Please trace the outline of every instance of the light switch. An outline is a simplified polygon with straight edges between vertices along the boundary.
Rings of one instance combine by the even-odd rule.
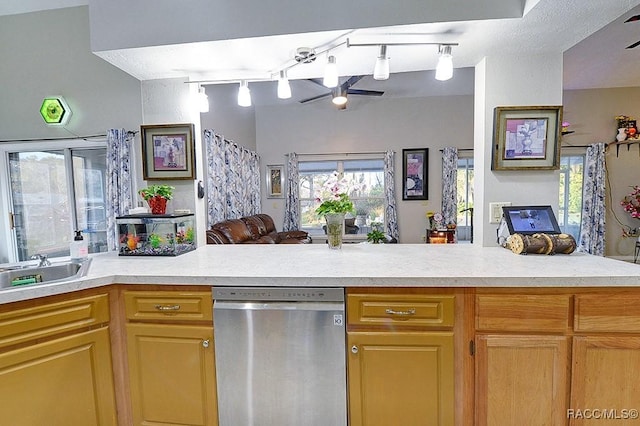
[[[498,224],[501,220],[503,214],[502,209],[503,206],[511,206],[511,202],[493,202],[488,204],[490,209],[489,213],[490,223]]]

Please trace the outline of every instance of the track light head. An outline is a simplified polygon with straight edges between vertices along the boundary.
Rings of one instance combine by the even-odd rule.
[[[453,66],[451,50],[451,45],[439,45],[439,58],[438,63],[436,69],[436,73],[435,77],[437,80],[444,81],[451,79],[453,75]]]
[[[250,90],[248,86],[248,82],[245,80],[241,80],[238,95],[238,105],[244,107],[248,107],[252,105]]]
[[[277,94],[278,98],[283,99],[288,99],[292,96],[290,84],[287,75],[286,70],[281,70],[279,74],[277,89]]]
[[[329,88],[337,87],[338,83],[338,73],[335,56],[329,55],[327,59],[327,63],[325,68],[323,81],[323,85]]]
[[[196,96],[196,103],[198,111],[202,113],[206,113],[209,112],[209,104],[208,97],[206,94],[205,88],[199,85],[198,88],[198,93]]]
[[[389,61],[386,53],[387,45],[380,45],[380,53],[376,60],[373,75],[374,80],[387,80],[389,77]]]

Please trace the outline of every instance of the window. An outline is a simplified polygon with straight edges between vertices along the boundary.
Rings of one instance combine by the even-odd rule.
[[[345,221],[345,234],[352,235],[356,238],[366,238],[366,234],[372,230],[372,226],[376,224],[385,224],[384,171],[384,158],[370,158],[311,161],[299,161],[299,181],[301,217],[300,229],[307,231],[312,235],[320,236],[325,234],[325,223],[323,218],[318,217],[315,211],[319,204],[318,198],[322,198],[322,186],[333,172],[337,171],[348,181],[349,195],[354,205],[355,210],[353,214],[347,214]]]
[[[12,222],[14,233],[15,257],[18,261],[30,260],[34,254],[45,254],[51,257],[69,256],[69,245],[73,238],[74,230],[81,230],[91,252],[106,251],[105,173],[106,169],[106,148],[72,148],[46,149],[30,151],[18,149],[8,153],[9,167],[9,180],[13,217]]]
[[[562,155],[560,165],[559,202],[559,213],[558,222],[561,230],[565,233],[570,234],[578,241],[580,232],[581,222],[584,162],[584,155]]]
[[[474,162],[473,158],[458,158],[457,181],[457,241],[472,241],[472,227],[474,199],[473,185],[474,181]]]

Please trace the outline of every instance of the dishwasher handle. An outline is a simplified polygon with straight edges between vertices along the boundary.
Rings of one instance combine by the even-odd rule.
[[[309,302],[299,301],[281,302],[267,301],[263,302],[249,301],[223,301],[215,300],[213,307],[214,311],[219,310],[261,310],[265,311],[272,310],[283,310],[326,311],[344,311],[345,307],[344,303],[336,302]]]

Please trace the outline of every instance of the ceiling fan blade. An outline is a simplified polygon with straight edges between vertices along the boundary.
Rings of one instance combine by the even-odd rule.
[[[307,79],[307,80],[320,86],[325,87],[323,83],[323,80],[318,78],[309,78],[311,79]]]
[[[638,46],[639,44],[640,46],[640,40],[626,47],[626,49],[632,49]]]
[[[635,22],[640,20],[640,15],[635,15],[629,18],[625,21],[623,22],[626,23],[631,22]]]
[[[301,104],[307,103],[323,98],[327,97],[331,95],[331,93],[326,93],[324,94],[323,94],[312,97],[305,99],[299,101],[299,103],[303,103]]]
[[[341,87],[343,90],[348,89],[355,84],[365,76],[361,75],[359,76],[353,76],[346,80],[341,86]]]
[[[367,90],[357,89],[348,89],[347,93],[351,95],[351,94],[355,95],[374,96],[381,96],[385,93],[382,91]]]

